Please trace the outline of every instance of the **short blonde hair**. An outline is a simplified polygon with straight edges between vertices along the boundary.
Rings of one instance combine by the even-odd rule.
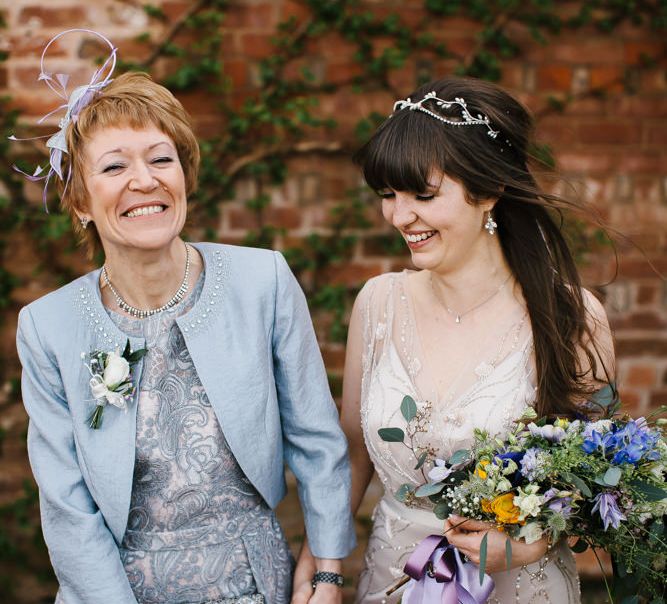
[[[200,158],[199,147],[188,115],[181,104],[168,89],[154,82],[146,72],[128,72],[117,77],[100,92],[81,112],[76,121],[72,121],[66,131],[68,153],[65,157],[69,164],[64,170],[70,170],[69,182],[61,193],[61,206],[71,217],[75,232],[81,243],[85,243],[90,258],[103,248],[95,224],[91,223],[83,230],[76,212],[85,211],[89,198],[84,177],[84,144],[97,130],[110,127],[127,127],[139,129],[153,125],[171,138],[175,145],[184,174],[186,190],[188,196],[196,190]]]

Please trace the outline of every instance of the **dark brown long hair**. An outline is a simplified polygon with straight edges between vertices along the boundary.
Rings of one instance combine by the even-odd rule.
[[[533,130],[533,118],[525,107],[501,88],[491,83],[474,79],[446,78],[423,86],[408,96],[416,102],[432,91],[443,100],[464,99],[469,114],[487,116],[496,136],[490,136],[486,125],[449,125],[419,110],[397,109],[353,158],[362,167],[365,180],[376,192],[387,187],[397,191],[424,193],[429,189],[428,179],[434,170],[441,171],[463,184],[469,204],[497,197],[494,214],[503,253],[523,292],[532,326],[537,376],[536,410],[540,416],[574,414],[578,403],[590,396],[598,371],[597,352],[576,266],[562,232],[562,210],[586,214],[595,222],[599,222],[580,203],[543,191],[538,185],[529,167],[529,147]],[[459,105],[446,108],[429,99],[423,107],[450,120],[464,121]],[[582,350],[589,365],[582,369],[579,359]],[[602,367],[603,372],[609,382],[608,368]]]

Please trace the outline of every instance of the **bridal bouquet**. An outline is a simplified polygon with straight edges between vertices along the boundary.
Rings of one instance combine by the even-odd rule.
[[[502,440],[480,430],[475,431],[472,449],[456,451],[448,460],[435,459],[423,485],[402,485],[395,496],[408,504],[416,498],[429,498],[433,503],[433,511],[440,520],[452,514],[490,522],[510,537],[531,543],[546,536],[552,544],[567,536],[574,551],[581,552],[589,547],[603,549],[612,556],[615,582],[608,595],[646,597],[652,602],[662,602],[666,592],[667,544],[667,446],[663,431],[665,420],[635,419],[617,414],[618,404],[598,395],[596,403],[606,410],[601,420],[538,419],[532,407],[527,409],[512,431]],[[383,428],[378,432],[385,441],[404,441],[399,436],[400,428]],[[401,407],[409,429],[414,402],[406,396]],[[481,543],[479,577],[484,578],[487,545],[485,536]],[[418,468],[423,467],[427,455],[413,448]],[[508,569],[511,563],[511,545],[508,538],[506,550]]]

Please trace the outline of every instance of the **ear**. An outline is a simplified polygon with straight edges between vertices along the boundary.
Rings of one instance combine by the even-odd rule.
[[[490,198],[483,200],[479,202],[478,207],[482,209],[484,213],[491,211],[495,206],[498,201],[498,197],[493,197],[495,198]]]

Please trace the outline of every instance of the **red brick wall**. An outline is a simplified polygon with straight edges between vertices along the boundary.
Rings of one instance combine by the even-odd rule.
[[[613,283],[601,289],[616,338],[619,380],[624,400],[632,414],[641,414],[667,401],[667,286],[648,262],[665,275],[667,271],[667,87],[664,36],[625,24],[611,36],[587,30],[550,39],[550,43],[542,47],[521,31],[515,32],[521,47],[520,58],[505,63],[502,82],[538,114],[538,138],[552,146],[561,169],[613,225],[640,245],[643,253],[626,243],[619,246],[619,271]],[[37,79],[40,53],[47,39],[67,27],[90,27],[105,33],[118,45],[123,59],[142,59],[147,50],[133,39],[147,29],[158,35],[169,26],[148,19],[137,0],[14,0],[2,4],[8,28],[0,33],[0,49],[11,51],[11,59],[0,68],[0,94],[9,94],[29,123],[53,108],[56,100]],[[289,244],[314,231],[326,231],[328,209],[345,199],[345,190],[360,183],[348,159],[354,123],[372,109],[387,114],[394,99],[384,92],[356,95],[348,91],[321,100],[321,112],[335,115],[341,125],[332,137],[340,139],[342,152],[292,159],[286,184],[271,190],[270,223],[287,228],[288,235],[277,240],[278,246]],[[291,15],[302,18],[308,10],[297,0],[240,0],[232,3],[222,27],[224,68],[239,96],[257,83],[257,59],[272,53],[271,38],[277,23]],[[56,285],[47,275],[34,279],[34,254],[18,239],[10,243],[4,263],[23,281],[13,294],[14,305],[1,329],[0,352],[16,368],[13,335],[16,311],[23,304]],[[329,276],[335,282],[354,284],[406,262],[378,254],[372,237],[387,231],[375,209],[369,211],[374,227],[362,232],[351,262],[334,267]],[[0,393],[0,421],[9,434],[4,445],[0,483],[7,494],[15,490],[28,471],[19,435],[25,419],[22,408]],[[351,60],[352,46],[329,35],[304,60],[318,77],[341,82],[358,72]],[[252,195],[252,182],[239,183],[236,199],[224,205],[217,230],[222,241],[239,242],[256,219],[242,203]],[[90,73],[90,55],[72,38],[66,38],[53,47],[51,71],[61,68],[81,78]],[[180,95],[203,136],[221,128],[213,99],[200,92]],[[464,19],[448,20],[447,27],[433,31],[453,49],[464,54],[474,47],[477,25]],[[588,284],[601,284],[614,275],[613,255],[607,251],[594,255],[583,271]],[[422,2],[367,1],[367,6],[378,12],[399,10],[406,22],[417,23],[422,14]],[[321,341],[328,369],[335,374],[342,370],[343,346]],[[411,64],[392,77],[392,84],[405,95],[413,88],[418,66]],[[153,0],[173,20],[190,8],[194,1]],[[571,94],[579,97],[561,114],[550,109],[549,96],[564,97]],[[454,62],[444,60],[433,66],[436,75],[450,74]],[[642,67],[644,55],[660,57],[652,67]],[[81,271],[86,264],[72,255],[67,260]],[[37,189],[26,184],[31,200],[40,197]],[[165,66],[156,64],[157,76]]]

